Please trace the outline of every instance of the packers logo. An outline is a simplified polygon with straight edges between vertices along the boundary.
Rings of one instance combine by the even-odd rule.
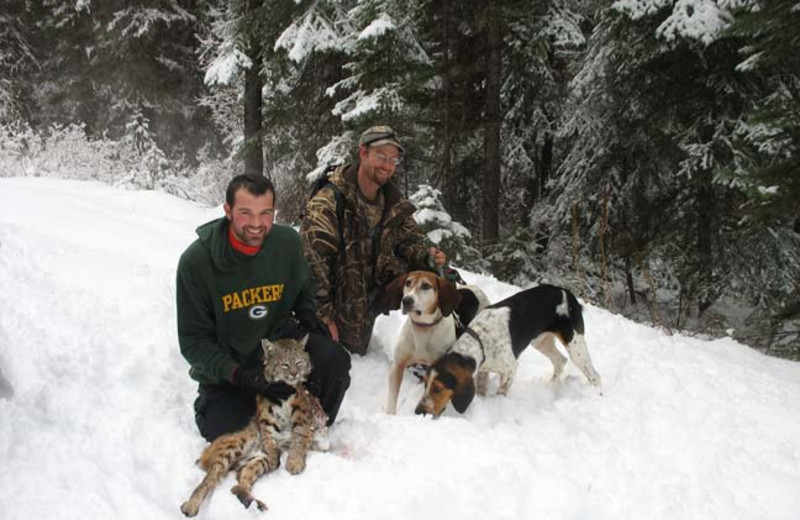
[[[250,317],[256,319],[263,318],[267,312],[267,308],[264,304],[281,301],[284,290],[284,284],[274,284],[244,289],[240,291],[222,295],[221,300],[224,313],[245,309],[249,309]]]
[[[249,311],[249,317],[254,320],[261,319],[267,316],[268,312],[268,308],[263,305],[256,305],[251,307]]]

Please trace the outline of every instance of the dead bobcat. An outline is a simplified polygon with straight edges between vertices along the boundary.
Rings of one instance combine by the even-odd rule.
[[[304,349],[308,336],[301,340],[283,339],[273,343],[267,340],[261,340],[264,351],[264,377],[269,382],[284,382],[296,388],[296,393],[281,402],[275,403],[259,395],[257,399],[256,413],[252,421],[241,431],[221,436],[205,448],[197,464],[207,473],[188,501],[181,505],[181,511],[188,517],[193,517],[198,513],[200,505],[207,495],[230,470],[237,470],[237,484],[231,490],[247,508],[254,500],[259,510],[266,510],[268,506],[251,495],[252,484],[263,474],[275,470],[280,464],[281,449],[288,449],[286,468],[291,474],[298,474],[305,469],[307,451],[313,446],[317,449],[326,449],[327,418],[317,398],[309,393],[303,385],[311,369],[310,360]]]

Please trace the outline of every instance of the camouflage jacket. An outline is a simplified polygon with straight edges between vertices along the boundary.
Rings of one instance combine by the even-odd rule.
[[[310,265],[317,311],[321,319],[333,319],[339,328],[340,339],[351,352],[361,354],[366,353],[376,315],[389,309],[381,309],[375,302],[378,289],[404,272],[427,267],[428,251],[423,234],[412,217],[416,207],[403,197],[398,187],[392,182],[382,187],[385,203],[379,236],[370,238],[366,218],[358,200],[357,181],[358,163],[342,165],[332,173],[330,180],[340,191],[343,197],[343,236],[344,244],[340,244],[339,221],[337,214],[335,190],[330,186],[322,188],[309,200],[300,230],[305,254]],[[367,263],[373,255],[376,259],[373,279],[368,279]],[[371,254],[370,247],[378,248],[375,255]]]

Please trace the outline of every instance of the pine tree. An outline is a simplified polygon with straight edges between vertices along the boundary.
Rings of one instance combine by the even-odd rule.
[[[472,235],[466,227],[452,219],[443,206],[441,192],[424,183],[409,199],[418,208],[413,216],[431,243],[447,253],[449,261],[455,266],[477,272],[483,272],[487,270],[488,264],[483,260],[479,251],[472,244]]]
[[[190,0],[139,0],[129,1],[114,0],[94,3],[88,8],[93,22],[93,33],[97,46],[91,59],[92,77],[100,86],[96,96],[108,101],[103,127],[113,135],[124,133],[128,122],[140,113],[150,121],[150,130],[161,147],[175,158],[184,152],[190,161],[210,137],[204,129],[205,115],[202,109],[198,109],[195,102],[202,88],[201,74],[195,58],[197,46],[197,17],[189,11],[195,7],[195,2]]]
[[[745,58],[737,67],[737,72],[763,88],[737,130],[737,162],[720,175],[721,179],[739,187],[746,196],[747,215],[741,225],[734,267],[735,283],[757,304],[750,321],[749,342],[769,352],[800,360],[800,222],[800,211],[796,203],[800,196],[800,61],[797,50],[800,39],[797,30],[800,14],[794,1],[777,0],[741,9],[727,33],[732,37],[743,39],[742,53]]]
[[[759,221],[776,219],[786,222],[800,233],[800,214],[796,202],[800,197],[800,56],[797,51],[800,41],[797,29],[800,23],[800,13],[794,1],[776,0],[765,3],[757,9],[742,9],[727,33],[733,37],[744,38],[746,43],[741,50],[746,59],[737,66],[738,74],[767,83],[768,92],[761,99],[757,99],[747,119],[742,123],[738,132],[743,163],[730,172],[730,178],[741,185],[751,199]]]
[[[36,68],[37,64],[30,41],[31,36],[27,29],[31,23],[30,14],[23,1],[17,0],[8,0],[0,9],[0,124],[8,124],[21,121],[29,118],[30,114],[25,109],[31,104],[26,94],[30,92],[29,83],[30,74]]]
[[[195,59],[197,19],[189,12],[196,2],[188,0],[138,0],[134,2],[88,0],[80,2],[62,2],[55,0],[25,2],[29,49],[37,65],[27,79],[30,94],[26,103],[26,120],[44,136],[53,125],[81,124],[91,140],[103,137],[120,138],[125,134],[127,121],[137,113],[144,113],[151,123],[154,138],[172,158],[193,161],[197,150],[214,137],[208,128],[204,108],[196,106],[195,100],[202,87],[200,71]]]

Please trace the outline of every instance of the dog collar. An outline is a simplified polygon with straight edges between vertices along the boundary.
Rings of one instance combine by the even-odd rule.
[[[440,316],[438,319],[431,323],[423,323],[415,322],[413,319],[409,318],[414,326],[421,328],[429,328],[437,325],[442,321],[443,317],[444,316]]]

